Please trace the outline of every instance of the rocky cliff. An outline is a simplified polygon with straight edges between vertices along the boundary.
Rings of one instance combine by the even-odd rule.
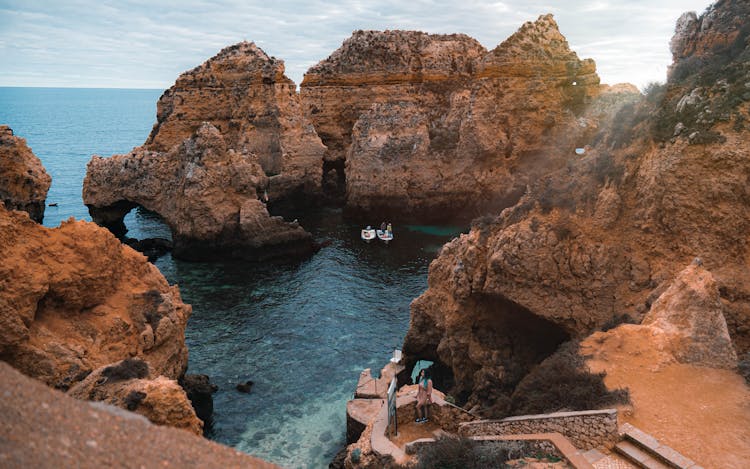
[[[304,117],[294,83],[284,75],[284,61],[268,56],[253,43],[242,42],[224,49],[201,65],[180,75],[173,86],[164,92],[157,104],[157,121],[144,145],[146,150],[166,152],[190,137],[205,122],[209,122],[220,131],[228,147],[240,153],[254,154],[268,179],[268,195],[272,202],[300,195],[315,196],[320,194],[323,160],[325,149],[309,121]]]
[[[714,276],[732,344],[741,355],[750,350],[750,311],[747,262],[750,199],[747,190],[750,171],[746,116],[750,110],[750,95],[741,90],[750,79],[747,73],[748,53],[747,34],[740,32],[725,50],[714,48],[712,53],[729,59],[693,70],[678,79],[674,73],[666,85],[652,87],[643,99],[619,108],[616,118],[590,132],[586,153],[529,186],[519,203],[496,216],[476,220],[470,233],[448,243],[430,267],[427,291],[412,304],[412,318],[403,349],[409,362],[422,357],[435,360],[455,395],[488,408],[503,400],[525,374],[567,338],[581,338],[603,326],[621,321],[639,322],[656,307],[655,301],[689,261],[698,256]],[[750,17],[748,2],[719,2],[704,14],[734,23],[738,7],[742,18]],[[732,27],[727,23],[702,21],[704,36]]]
[[[329,164],[345,174],[347,208],[358,213],[406,214],[432,219],[470,218],[487,210],[498,210],[517,202],[527,184],[542,174],[564,166],[594,127],[580,117],[586,106],[600,91],[593,61],[577,59],[550,14],[522,28],[492,51],[486,51],[476,40],[464,35],[435,35],[406,31],[358,31],[327,59],[312,67],[305,76],[300,91],[306,112],[329,151]]]
[[[8,210],[20,210],[28,212],[32,219],[41,223],[44,215],[46,196],[51,183],[51,179],[38,159],[27,145],[25,139],[14,136],[13,132],[8,126],[0,125],[0,198]]]
[[[135,149],[130,153],[107,158],[95,157],[89,162],[83,188],[83,197],[94,220],[120,236],[127,232],[122,219],[133,207],[140,206],[159,214],[172,230],[174,255],[185,259],[202,259],[217,256],[262,260],[277,257],[296,257],[308,254],[314,250],[312,236],[296,223],[287,223],[280,217],[271,217],[263,202],[269,181],[261,166],[258,156],[245,150],[234,149],[218,129],[205,121],[192,135],[166,151],[149,150],[160,146],[155,143]]]
[[[140,365],[126,372],[128,378],[138,378],[149,417],[158,423],[184,427],[199,434],[201,426],[186,396],[175,380],[185,373],[188,357],[184,334],[191,307],[182,302],[178,288],[169,285],[159,271],[140,254],[119,242],[110,232],[92,223],[70,220],[53,229],[41,227],[19,212],[11,212],[0,206],[0,256],[3,260],[0,266],[0,359],[27,375],[58,389],[66,390],[83,380],[96,369],[112,372],[119,369],[112,364],[125,358],[138,357]],[[107,397],[109,401],[127,408],[126,402],[113,393]],[[107,395],[107,388],[102,388],[100,396]],[[158,398],[167,392],[169,398]],[[177,406],[181,412],[170,412]]]

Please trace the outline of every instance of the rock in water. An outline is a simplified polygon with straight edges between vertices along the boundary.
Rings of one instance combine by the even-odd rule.
[[[167,152],[152,151],[144,147],[134,149],[130,154],[113,156],[109,158],[93,157],[88,166],[82,195],[94,220],[119,235],[125,234],[124,217],[134,206],[139,205],[160,215],[172,230],[174,256],[186,259],[210,259],[216,256],[254,260],[305,256],[314,251],[312,236],[296,223],[287,223],[280,217],[272,217],[259,199],[269,182],[254,154],[230,148],[219,130],[205,121],[191,137],[174,146]]]
[[[250,393],[254,382],[249,380],[244,383],[237,384],[236,387],[237,390],[243,393]]]
[[[27,145],[25,139],[14,136],[12,131],[8,126],[0,125],[0,201],[4,202],[6,208],[10,210],[19,210],[28,212],[31,218],[37,222],[42,223],[45,208],[45,201],[51,182],[51,178],[46,172],[40,161]]]
[[[297,198],[303,194],[309,200],[320,195],[325,147],[302,111],[294,83],[284,75],[284,61],[267,55],[253,43],[242,42],[224,49],[203,64],[181,75],[170,89],[166,90],[157,103],[157,121],[144,146],[149,151],[166,152],[192,136],[204,122],[209,122],[220,131],[228,148],[241,153],[256,155],[256,159],[269,179],[268,196],[273,204],[281,199]]]
[[[354,212],[399,213],[430,219],[472,218],[477,212],[502,209],[515,203],[525,191],[526,185],[540,176],[565,165],[576,147],[586,144],[596,122],[580,118],[586,105],[600,92],[593,60],[581,60],[571,51],[550,14],[524,26],[492,51],[486,51],[476,40],[464,35],[433,35],[412,31],[356,31],[337,51],[308,71],[301,85],[301,94],[306,111],[329,150],[328,160],[345,160],[347,207]]]

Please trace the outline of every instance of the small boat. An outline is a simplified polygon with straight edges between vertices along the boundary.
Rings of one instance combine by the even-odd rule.
[[[377,236],[380,240],[385,242],[387,244],[391,241],[393,240],[394,236],[393,237],[393,232],[388,230],[377,230]]]
[[[361,230],[361,236],[362,240],[369,243],[371,240],[375,239],[376,235],[376,230],[372,228],[368,225],[366,228]]]

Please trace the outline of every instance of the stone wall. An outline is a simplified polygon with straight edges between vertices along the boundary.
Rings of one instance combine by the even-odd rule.
[[[614,408],[602,410],[571,412],[562,412],[547,414],[512,417],[500,420],[483,420],[463,423],[459,425],[459,434],[463,436],[495,436],[521,434],[535,434],[556,432],[560,433],[570,440],[577,448],[587,450],[601,446],[614,444],[618,437],[617,412]]]

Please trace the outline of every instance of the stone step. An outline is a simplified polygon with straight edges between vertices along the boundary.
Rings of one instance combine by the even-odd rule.
[[[620,431],[625,441],[629,442],[647,453],[654,459],[664,464],[668,467],[676,469],[703,469],[698,464],[668,446],[661,444],[657,439],[650,435],[631,425],[626,423],[620,427]]]
[[[605,458],[607,456],[597,449],[592,449],[583,453],[584,458],[589,461],[592,465],[601,459]]]
[[[671,466],[666,465],[655,458],[653,454],[647,450],[627,440],[624,440],[617,443],[614,448],[616,452],[622,455],[640,467],[647,469],[671,469]]]

